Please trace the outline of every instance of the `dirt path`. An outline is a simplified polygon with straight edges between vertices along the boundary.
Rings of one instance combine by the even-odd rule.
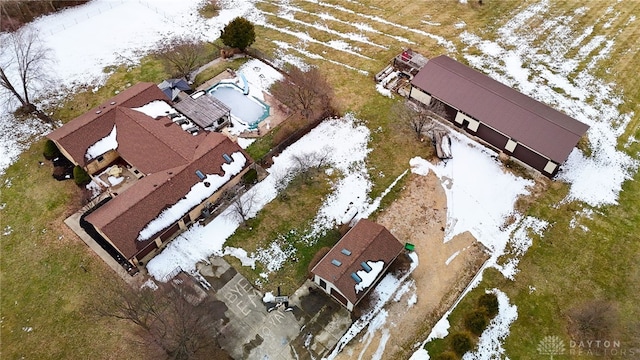
[[[483,248],[470,233],[462,234],[443,244],[444,229],[446,222],[446,196],[438,178],[432,172],[428,176],[411,175],[400,197],[378,217],[377,222],[385,226],[402,242],[408,242],[415,245],[415,250],[419,257],[419,264],[410,278],[415,284],[399,301],[388,304],[385,308],[388,312],[386,322],[376,330],[366,329],[361,336],[353,340],[336,359],[408,358],[414,350],[413,345],[418,341],[424,340],[435,323],[453,303],[481,266],[488,257]],[[417,302],[410,301],[415,294]]]

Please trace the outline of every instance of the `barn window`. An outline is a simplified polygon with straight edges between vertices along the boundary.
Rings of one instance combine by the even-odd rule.
[[[550,174],[552,174],[555,170],[557,166],[557,164],[552,161],[548,161],[547,165],[544,167],[544,171]]]
[[[505,150],[510,151],[508,152],[513,152],[515,149],[517,145],[517,142],[511,139],[509,139],[506,144],[505,146]]]

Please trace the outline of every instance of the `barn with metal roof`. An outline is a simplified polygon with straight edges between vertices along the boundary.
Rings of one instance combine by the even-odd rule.
[[[502,152],[526,164],[550,177],[556,174],[560,166],[567,158],[580,139],[588,131],[589,126],[569,116],[523,94],[449,57],[442,55],[428,61],[412,80],[410,97],[424,104],[429,104],[433,101],[443,102],[447,111],[447,120],[488,145],[498,152]]]

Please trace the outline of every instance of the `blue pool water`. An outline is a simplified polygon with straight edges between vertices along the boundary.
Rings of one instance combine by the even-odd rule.
[[[209,90],[209,94],[221,101],[231,108],[231,114],[244,122],[250,127],[256,127],[258,123],[268,116],[269,112],[269,107],[258,100],[244,94],[243,90],[233,84],[218,83]]]

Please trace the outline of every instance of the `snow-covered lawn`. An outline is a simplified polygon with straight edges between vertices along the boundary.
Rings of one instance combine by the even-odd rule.
[[[274,159],[274,163],[267,171],[271,174],[242,196],[253,201],[249,217],[255,216],[259,210],[276,197],[279,186],[291,180],[298,166],[295,156],[313,157],[320,151],[326,158],[326,162],[333,170],[341,174],[341,179],[334,184],[334,189],[321,208],[307,237],[310,241],[316,236],[329,229],[344,218],[345,214],[356,209],[359,217],[365,217],[372,212],[379,203],[379,199],[370,199],[368,195],[371,185],[364,162],[368,153],[369,130],[350,114],[342,118],[326,120]],[[208,256],[228,254],[239,257],[244,265],[254,267],[257,260],[263,262],[267,270],[274,271],[278,270],[281,264],[289,258],[295,256],[295,252],[280,248],[275,242],[255,254],[247,254],[245,250],[225,247],[224,243],[240,224],[240,220],[233,216],[232,209],[228,209],[204,227],[196,225],[169,244],[166,249],[148,263],[147,268],[156,279],[161,280],[175,268],[180,266],[183,270],[193,272],[198,261],[207,261]]]

